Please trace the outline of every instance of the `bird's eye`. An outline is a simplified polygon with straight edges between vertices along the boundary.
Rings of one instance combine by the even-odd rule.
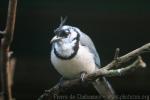
[[[61,31],[59,35],[61,37],[67,37],[68,35],[65,31]]]

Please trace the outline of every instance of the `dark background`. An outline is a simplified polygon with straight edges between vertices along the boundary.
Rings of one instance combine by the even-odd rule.
[[[101,0],[99,1],[89,0],[29,0],[18,0],[18,4],[16,20],[16,25],[14,35],[14,40],[11,48],[14,52],[14,56],[17,58],[17,62],[15,71],[13,91],[13,96],[18,100],[36,100],[39,95],[46,89],[48,89],[54,85],[59,80],[60,76],[55,70],[52,66],[49,59],[50,49],[49,40],[54,36],[53,31],[56,27],[57,28],[60,22],[60,16],[68,16],[67,24],[75,26],[79,28],[84,32],[90,36],[95,44],[101,58],[101,62],[103,66],[110,62],[113,58],[115,50],[118,46],[121,50],[120,55],[122,55],[143,45],[150,42],[150,3],[145,1],[138,0],[132,1],[115,1]],[[150,53],[142,55],[147,65],[147,69],[142,69],[128,75],[121,77],[114,77],[109,79],[111,83],[117,94],[122,95],[150,95]],[[5,25],[7,10],[8,0],[0,0],[0,29],[3,30]],[[97,93],[91,87],[87,89],[87,88],[82,89],[83,93]],[[77,94],[81,92],[80,88]]]

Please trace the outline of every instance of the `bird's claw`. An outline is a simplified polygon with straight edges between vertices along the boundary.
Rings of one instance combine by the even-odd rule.
[[[88,73],[84,72],[81,72],[80,77],[81,82],[84,82],[85,80],[84,81],[85,75]]]
[[[62,76],[59,80],[59,88],[62,88],[63,86],[64,78]]]

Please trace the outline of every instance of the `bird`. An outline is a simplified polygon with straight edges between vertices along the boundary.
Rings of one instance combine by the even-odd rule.
[[[51,50],[50,56],[51,62],[55,69],[61,74],[63,78],[68,79],[82,78],[81,79],[83,82],[84,80],[84,75],[92,73],[98,70],[101,66],[100,58],[94,44],[89,36],[83,32],[78,28],[73,26],[67,25],[65,23],[67,19],[66,16],[63,20],[63,18],[61,18],[61,22],[59,26],[59,27],[54,30],[55,36],[51,39],[50,44],[52,45]],[[100,95],[105,99],[103,100],[115,100],[115,93],[113,89],[105,77],[102,77],[97,79],[92,83],[95,88]]]

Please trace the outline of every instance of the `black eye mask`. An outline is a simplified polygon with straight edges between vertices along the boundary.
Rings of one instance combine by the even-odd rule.
[[[58,34],[59,37],[65,37],[65,38],[69,35],[64,31],[60,31]]]

